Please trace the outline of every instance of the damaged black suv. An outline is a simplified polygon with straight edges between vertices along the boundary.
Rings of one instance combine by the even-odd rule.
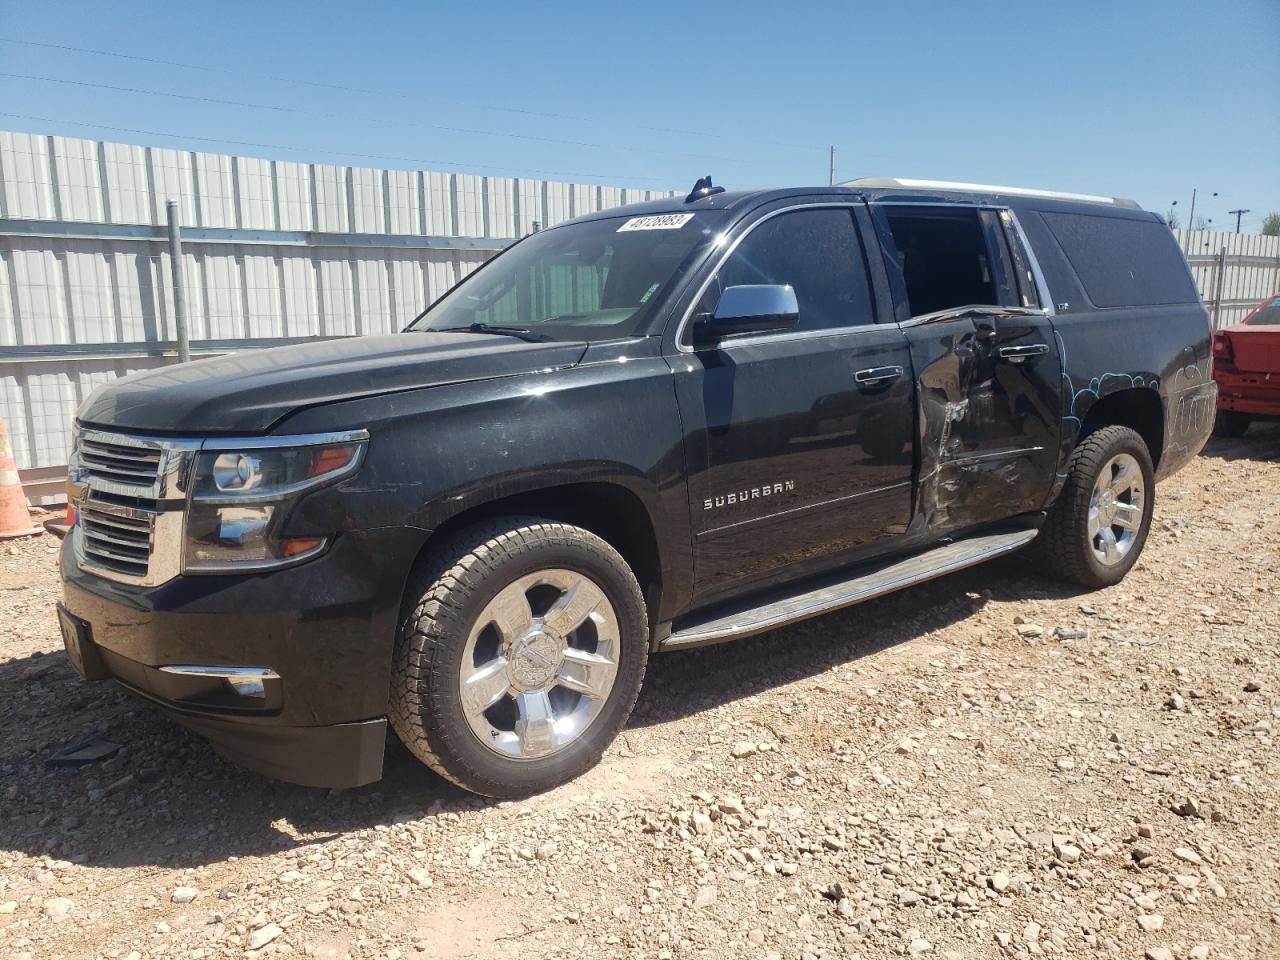
[[[1151,521],[1157,483],[1196,455],[1211,430],[1215,405],[1208,318],[1174,237],[1159,217],[1119,199],[924,181],[865,180],[834,187],[725,193],[704,179],[691,195],[584,216],[524,238],[457,285],[400,334],[288,346],[226,356],[136,375],[102,387],[79,409],[70,480],[77,520],[63,550],[61,623],[69,655],[87,679],[113,679],[158,705],[245,766],[304,785],[347,786],[380,778],[388,723],[410,751],[445,777],[483,795],[517,796],[555,786],[592,766],[627,721],[652,653],[751,635],[1022,549],[1050,573],[1095,588],[1118,582],[1139,558]]]

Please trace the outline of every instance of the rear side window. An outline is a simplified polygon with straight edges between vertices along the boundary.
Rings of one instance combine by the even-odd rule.
[[[1263,305],[1246,321],[1248,325],[1280,325],[1280,297],[1276,297]]]
[[[799,307],[799,330],[836,328],[875,323],[865,259],[851,210],[844,208],[816,208],[783,213],[759,222],[742,240],[719,269],[699,307],[699,312],[713,313],[722,291],[731,285],[788,284],[794,288]]]
[[[1042,218],[1060,245],[1093,304],[1099,307],[1124,307],[1195,302],[1199,299],[1173,235],[1166,226],[1156,221],[1069,213],[1041,212]]]

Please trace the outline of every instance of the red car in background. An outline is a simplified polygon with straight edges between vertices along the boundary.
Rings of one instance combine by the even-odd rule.
[[[1238,324],[1215,333],[1213,339],[1213,375],[1219,389],[1215,435],[1240,438],[1253,420],[1280,420],[1280,294],[1266,299]]]

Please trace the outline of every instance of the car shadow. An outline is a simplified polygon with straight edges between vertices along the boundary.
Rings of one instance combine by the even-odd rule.
[[[1239,438],[1211,437],[1200,455],[1231,461],[1246,459],[1261,462],[1273,462],[1280,461],[1280,422],[1253,422],[1244,436]]]
[[[9,732],[0,744],[0,849],[98,867],[140,866],[193,867],[308,845],[377,826],[484,809],[495,802],[459,790],[421,765],[391,736],[381,782],[349,791],[305,788],[270,780],[221,759],[209,745],[112,684],[81,683],[60,651],[0,663],[0,728]],[[754,638],[654,658],[630,727],[635,730],[676,720],[695,720],[705,710],[814,676],[962,621],[989,600],[1053,599],[1077,595],[1080,591],[1025,573],[1025,563],[1007,558]],[[74,769],[48,767],[45,760],[60,748],[98,735],[123,747],[113,758]]]

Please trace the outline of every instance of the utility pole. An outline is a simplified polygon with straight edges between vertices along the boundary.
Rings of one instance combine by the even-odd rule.
[[[1241,229],[1241,216],[1252,211],[1248,209],[1238,209],[1236,210],[1228,211],[1228,215],[1235,215],[1237,219],[1235,234],[1239,234]]]
[[[1197,190],[1193,188],[1190,211],[1187,226],[1188,229],[1195,229],[1194,213],[1196,202]],[[1219,193],[1213,192],[1211,197],[1217,197]]]
[[[834,145],[830,145],[829,162],[829,186],[834,186],[835,164],[835,157],[836,149]]]
[[[181,235],[179,221],[178,206],[176,200],[168,200],[166,205],[168,225],[168,239],[174,288],[175,328],[179,363],[184,363],[190,360],[190,355],[183,270]]]

